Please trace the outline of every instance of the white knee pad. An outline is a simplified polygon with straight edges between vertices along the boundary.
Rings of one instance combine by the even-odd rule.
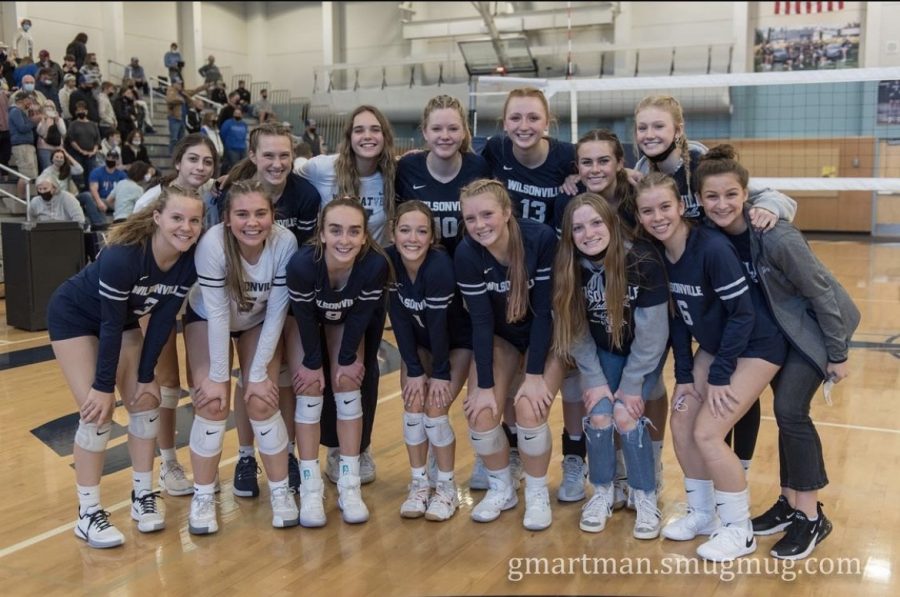
[[[576,402],[581,403],[582,401],[581,376],[577,369],[568,372],[562,382],[561,391],[563,401],[567,403]]]
[[[182,389],[179,387],[160,387],[160,398],[161,396],[160,408],[172,409],[172,410],[176,409],[180,400]]]
[[[487,456],[495,454],[508,448],[508,442],[505,434],[499,425],[486,432],[482,432],[470,429],[469,433],[474,452],[481,456]]]
[[[257,442],[260,453],[268,455],[275,455],[285,450],[288,444],[287,430],[279,410],[268,419],[264,421],[250,420]]]
[[[423,426],[423,421],[424,417],[423,413],[415,413],[403,412],[403,435],[405,443],[410,446],[417,446],[427,441],[427,437],[426,432]]]
[[[361,392],[358,390],[347,392],[336,392],[335,397],[337,417],[338,420],[353,420],[362,418],[363,414],[361,402]]]
[[[158,436],[160,412],[158,408],[152,410],[129,413],[129,422],[128,427],[129,433],[137,438],[147,440],[154,439]]]
[[[455,440],[455,435],[452,428],[449,423],[449,419],[447,415],[443,415],[435,418],[424,416],[424,430],[431,444],[436,447],[443,447],[451,445]]]
[[[519,425],[517,434],[518,440],[518,447],[521,453],[526,455],[535,457],[543,455],[550,451],[552,440],[548,424],[544,423],[534,428],[527,428]]]
[[[321,420],[324,398],[321,396],[302,396],[296,396],[296,404],[294,418],[295,423],[308,424],[318,424]]]
[[[108,442],[110,438],[112,425],[109,422],[99,426],[95,423],[86,423],[80,420],[79,424],[75,437],[75,444],[88,452],[101,453],[105,451]]]
[[[224,436],[226,428],[226,420],[214,421],[195,415],[189,443],[191,450],[199,456],[209,458],[218,456],[221,452],[224,441]]]
[[[279,371],[278,380],[278,384],[279,388],[292,388],[292,379],[287,363],[282,363]]]

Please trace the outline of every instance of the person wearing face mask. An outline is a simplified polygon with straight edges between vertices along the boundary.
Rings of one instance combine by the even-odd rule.
[[[36,128],[37,137],[37,154],[39,166],[41,171],[50,165],[52,153],[56,150],[61,149],[67,131],[65,123],[59,114],[53,102],[48,100],[43,106],[41,119]]]
[[[77,112],[74,108],[78,102],[84,102],[88,120],[99,124],[100,120],[98,103],[93,91],[95,84],[79,75],[79,87],[71,93],[69,97],[69,109],[72,114],[77,116]]]
[[[35,84],[35,91],[38,96],[42,95],[48,100],[52,101],[57,111],[61,110],[58,87],[54,83],[52,69],[42,66],[38,72],[37,80]]]
[[[177,81],[183,81],[181,70],[183,68],[184,64],[182,57],[178,49],[178,45],[173,42],[170,47],[170,51],[164,55],[164,66],[168,69],[169,83],[171,84]]]
[[[75,74],[68,74],[68,73],[63,76],[63,85],[58,93],[58,97],[60,105],[60,109],[64,119],[67,122],[71,121],[74,117],[73,113],[70,110],[70,98],[73,92],[77,89],[76,84],[77,78]]]
[[[88,197],[84,197],[85,193],[79,194],[79,201],[92,201],[104,218],[102,223],[106,223],[105,214],[111,209],[112,205],[108,198],[116,183],[128,176],[117,168],[119,156],[117,152],[111,152],[107,154],[104,165],[93,169],[89,174]]]
[[[85,222],[85,216],[76,198],[66,191],[60,189],[59,181],[51,175],[40,175],[37,181],[36,188],[38,196],[32,198],[28,208],[31,219],[38,222],[61,222],[72,221],[77,222],[83,226]]]
[[[25,57],[13,65],[13,83],[14,87],[21,89],[24,83],[24,78],[27,76],[35,77],[38,71],[38,67],[30,57]]]
[[[4,165],[8,165],[10,161],[11,153],[10,133],[9,124],[9,106],[11,105],[9,99],[9,93],[4,89],[0,88],[0,164]],[[5,180],[6,172],[0,170],[1,180]]]
[[[36,80],[34,76],[30,75],[23,76],[18,90],[12,94],[12,101],[15,102],[20,95],[25,94],[31,95],[35,98],[36,102],[42,105],[46,102],[47,98],[43,93],[36,91]]]
[[[143,135],[139,130],[135,129],[127,135],[125,143],[122,147],[121,156],[122,165],[127,166],[136,161],[142,161],[152,165],[146,147],[143,143]]]
[[[21,20],[21,27],[17,33],[14,42],[14,50],[16,58],[21,59],[28,57],[33,59],[34,40],[30,31],[32,24],[29,18]]]
[[[12,156],[19,172],[29,178],[35,178],[38,173],[37,159],[35,147],[35,130],[41,116],[33,113],[32,106],[34,95],[27,93],[22,93],[15,98],[15,105],[10,108],[9,115],[10,140],[12,147]],[[25,196],[25,180],[20,178],[17,182],[17,191],[19,196]]]
[[[88,119],[88,108],[84,102],[80,101],[75,103],[73,112],[75,119],[70,122],[66,139],[68,151],[79,163],[87,174],[93,169],[94,157],[99,151],[101,143],[101,137],[97,124]],[[86,190],[86,180],[82,185],[82,190]],[[90,216],[90,211],[86,209],[86,213]]]
[[[80,67],[79,72],[80,76],[86,81],[90,82],[95,86],[100,85],[102,78],[97,57],[95,53],[88,53],[84,64]]]
[[[239,108],[234,110],[233,116],[222,124],[220,135],[223,143],[225,155],[223,166],[223,172],[226,172],[247,155],[247,144],[248,126],[243,121],[243,113]]]
[[[99,127],[102,135],[105,139],[111,132],[116,130],[118,123],[111,99],[115,92],[115,85],[109,82],[102,83],[100,92],[97,96],[98,108],[100,120],[99,121]]]
[[[132,87],[127,86],[123,80],[123,85],[118,95],[115,95],[112,101],[112,106],[115,113],[117,124],[117,129],[123,138],[127,138],[130,133],[137,128],[140,120],[138,110],[135,99],[136,95],[136,90]]]
[[[301,140],[310,146],[312,153],[312,157],[322,154],[322,145],[325,143],[323,137],[317,133],[317,124],[315,120],[311,118],[307,118],[305,122],[306,127]]]
[[[62,86],[64,73],[61,66],[50,58],[49,50],[43,49],[39,53],[39,59],[38,66],[42,69],[49,69],[51,82],[54,88],[58,89]]]

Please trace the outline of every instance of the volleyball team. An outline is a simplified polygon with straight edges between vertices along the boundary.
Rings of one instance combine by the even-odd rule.
[[[79,510],[74,533],[94,548],[118,547],[125,540],[100,503],[100,481],[117,393],[128,414],[128,447],[133,467],[132,517],[141,533],[165,528],[158,492],[191,496],[189,532],[206,535],[218,531],[215,495],[228,415],[233,407],[239,450],[232,490],[241,497],[259,496],[256,450],[262,460],[275,527],[326,525],[324,475],[336,484],[341,517],[349,524],[369,519],[361,486],[376,477],[370,446],[379,385],[378,352],[388,314],[401,357],[402,430],[411,469],[409,493],[398,509],[402,517],[446,521],[460,508],[455,473],[456,438],[449,418],[452,408],[464,414],[476,460],[468,486],[486,491],[469,513],[475,522],[493,522],[524,498],[523,527],[535,532],[550,527],[553,513],[548,478],[553,438],[548,423],[556,394],[563,396],[562,477],[556,500],[583,503],[579,526],[586,533],[601,533],[615,510],[633,508],[635,538],[698,541],[698,556],[725,562],[757,550],[755,536],[783,533],[770,555],[787,559],[806,558],[832,529],[817,495],[829,483],[809,406],[822,383],[846,378],[849,341],[860,315],[845,291],[790,224],[797,204],[777,191],[754,189],[733,148],[688,142],[681,106],[672,96],[646,97],[634,110],[634,141],[642,156],[634,169],[626,169],[623,145],[612,131],[592,129],[574,145],[547,136],[552,115],[541,91],[524,87],[508,93],[503,113],[504,134],[490,138],[480,154],[474,153],[465,113],[458,99],[438,95],[427,104],[420,127],[428,149],[394,158],[391,125],[377,108],[362,105],[349,118],[337,154],[312,158],[295,175],[290,130],[265,124],[251,133],[248,158],[216,182],[216,149],[201,135],[189,135],[175,148],[175,174],[147,192],[129,219],[113,228],[99,258],[56,290],[47,313],[52,346],[81,413],[74,450]],[[751,512],[747,476],[759,426],[759,396],[771,386],[778,436],[780,493],[766,512]],[[182,392],[174,339],[179,316],[183,327],[193,420],[189,441],[193,484],[176,458],[174,417]],[[657,499],[662,488],[661,455],[667,421],[688,497],[686,514],[663,525]],[[676,380],[669,397],[661,379],[666,362]],[[158,491],[152,484],[156,446],[161,460]],[[231,371],[235,353],[240,371],[232,400]],[[318,458],[320,443],[328,447],[324,472]]]

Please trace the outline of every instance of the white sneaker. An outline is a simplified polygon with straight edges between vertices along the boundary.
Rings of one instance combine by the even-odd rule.
[[[592,497],[583,507],[580,521],[579,528],[585,532],[598,533],[604,530],[606,522],[612,515],[612,502],[614,498],[614,486],[611,484],[596,488]]]
[[[359,460],[360,470],[360,480],[361,484],[368,484],[373,482],[376,477],[376,466],[371,453],[371,445],[365,451],[361,452]]]
[[[351,475],[345,475],[340,477],[337,484],[339,494],[338,501],[338,505],[342,512],[342,516],[345,522],[352,524],[365,523],[369,518],[369,512],[361,496],[360,483],[360,477]]]
[[[710,539],[697,548],[697,555],[704,559],[717,562],[731,561],[737,558],[753,553],[757,549],[756,539],[748,523],[722,527],[713,532]]]
[[[284,528],[296,526],[299,521],[299,513],[297,505],[294,499],[294,495],[290,487],[280,487],[271,491],[270,500],[273,515],[272,522],[272,526],[278,528]]]
[[[340,455],[339,448],[328,448],[327,451],[326,464],[326,468],[325,472],[326,476],[331,482],[336,484],[338,482],[340,475],[340,468],[339,463]]]
[[[718,520],[713,512],[707,511],[695,510],[689,506],[686,516],[674,520],[665,525],[662,530],[662,535],[668,539],[680,541],[685,541],[692,540],[698,535],[710,535],[719,528]]]
[[[300,498],[299,521],[301,526],[309,528],[323,527],[326,523],[326,517],[324,507],[324,481],[320,478],[302,480],[300,487]]]
[[[585,464],[583,459],[579,456],[570,454],[563,459],[561,464],[563,477],[559,487],[557,497],[559,502],[576,502],[585,499]]]
[[[635,495],[634,499],[636,507],[636,519],[633,531],[633,536],[638,539],[654,539],[658,537],[660,533],[661,519],[661,513],[657,506],[657,494],[653,491],[645,491],[633,489],[630,492]]]
[[[489,489],[489,478],[487,470],[482,459],[479,455],[476,455],[474,461],[472,473],[468,484],[470,489],[483,490]]]
[[[459,505],[457,487],[453,481],[439,481],[430,500],[425,515],[425,519],[433,521],[443,521],[447,520],[453,516]]]
[[[409,491],[408,496],[401,506],[400,511],[401,518],[419,518],[425,515],[428,505],[430,494],[430,487],[427,479],[413,479],[408,487]]]
[[[163,515],[158,509],[157,500],[159,496],[159,492],[145,492],[141,497],[137,497],[132,490],[132,501],[131,516],[134,521],[138,522],[138,531],[146,533],[162,530],[165,526],[165,521]]]
[[[513,486],[505,484],[503,480],[493,475],[488,475],[489,488],[484,497],[473,509],[471,513],[472,519],[478,522],[490,522],[498,518],[501,512],[515,507],[518,502],[517,494]]]
[[[519,487],[519,483],[524,479],[525,472],[524,467],[518,448],[510,448],[510,456],[509,465],[514,485],[517,489]]]
[[[546,485],[530,488],[526,486],[525,492],[525,511],[523,520],[523,524],[526,529],[534,531],[544,530],[550,526],[552,521],[552,511],[550,505],[549,491]]]
[[[627,479],[615,479],[613,483],[614,489],[614,499],[612,505],[612,510],[619,510],[625,507],[629,500],[629,494],[628,490]]]
[[[109,520],[109,513],[98,505],[88,509],[84,514],[79,513],[79,517],[74,529],[75,536],[87,542],[90,547],[101,549],[119,546],[124,543],[124,536]]]
[[[197,535],[211,534],[218,531],[218,526],[216,516],[215,499],[214,494],[199,494],[195,493],[192,498],[189,519],[189,533]]]
[[[187,477],[184,469],[178,461],[162,461],[160,466],[159,477],[159,487],[171,496],[183,496],[192,494],[194,491],[193,484]]]

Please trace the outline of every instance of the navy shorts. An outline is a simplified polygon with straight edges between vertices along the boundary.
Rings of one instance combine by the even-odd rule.
[[[182,320],[182,325],[186,328],[189,324],[197,322],[207,322],[208,320],[197,313],[193,310],[188,301],[185,301],[185,311]],[[233,339],[240,338],[243,333],[248,330],[241,330],[239,331],[231,331],[229,336]]]
[[[785,338],[782,334],[778,333],[770,336],[751,338],[745,350],[741,353],[740,358],[757,358],[765,360],[780,367],[783,365],[786,359],[788,348],[788,344]]]
[[[101,323],[98,314],[88,314],[79,306],[78,302],[70,297],[67,291],[68,283],[63,283],[52,295],[48,305],[47,314],[48,331],[51,341],[60,341],[78,337],[91,336],[99,338]],[[138,320],[123,325],[123,331],[139,328]]]

